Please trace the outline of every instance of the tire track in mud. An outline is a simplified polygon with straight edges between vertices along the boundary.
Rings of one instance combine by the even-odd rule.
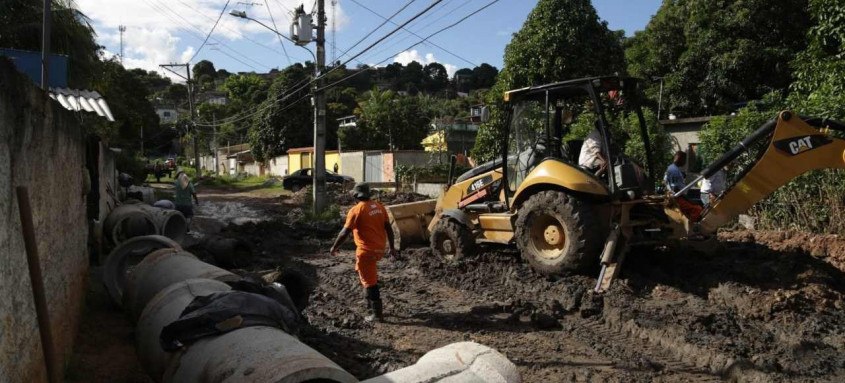
[[[346,347],[350,341],[335,341],[337,335],[357,340],[339,363],[361,378],[411,364],[424,352],[453,341],[474,340],[502,351],[520,367],[526,382],[583,380],[622,381],[681,381],[710,382],[724,379],[743,382],[794,381],[837,381],[845,366],[837,339],[845,339],[845,326],[837,325],[843,317],[838,275],[822,264],[782,254],[733,253],[719,256],[650,254],[648,259],[630,258],[626,276],[600,299],[589,293],[595,281],[590,275],[549,278],[535,274],[511,249],[490,250],[456,265],[441,265],[425,248],[406,251],[401,260],[391,259],[380,262],[380,279],[387,294],[386,309],[393,324],[364,324],[363,298],[352,265],[354,259],[348,251],[339,259],[316,254],[300,258],[314,267],[320,279],[308,311],[314,327],[325,333],[311,340],[326,343],[320,351]],[[709,274],[717,277],[691,277],[688,273]]]
[[[551,316],[563,324],[563,330],[610,360],[621,369],[636,371],[652,376],[670,375],[687,381],[706,382],[722,381],[721,373],[732,360],[717,352],[700,348],[659,332],[637,326],[633,320],[624,321],[620,312],[599,299],[594,299],[589,289],[595,281],[587,277],[568,277],[557,280],[544,278],[535,274],[512,254],[508,256],[482,254],[481,259],[472,260],[450,267],[433,262],[421,261],[419,267],[433,271],[429,274],[436,280],[452,287],[466,289],[489,296],[491,292],[510,292],[493,297],[509,302],[517,299],[518,303],[505,303],[504,311],[515,311],[526,306],[536,314]],[[419,259],[431,258],[424,249],[412,253]]]

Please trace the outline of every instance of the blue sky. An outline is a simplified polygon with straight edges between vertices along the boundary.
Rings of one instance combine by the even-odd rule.
[[[289,31],[291,9],[301,4],[302,0],[267,0],[231,1],[208,43],[196,53],[224,6],[226,0],[76,0],[78,7],[92,19],[100,44],[105,46],[107,52],[118,53],[120,44],[119,25],[125,25],[124,46],[126,66],[155,70],[160,63],[211,60],[218,69],[223,68],[231,72],[250,71],[265,72],[274,67],[285,67],[290,62],[304,61],[312,56],[301,48],[285,42],[286,56],[276,36],[256,23],[232,17],[227,13],[233,9],[246,11],[250,16],[272,26],[271,13],[280,33]],[[442,63],[451,71],[485,62],[501,68],[504,49],[512,34],[520,28],[537,1],[501,0],[452,28],[432,38],[430,42],[405,50],[422,39],[406,31],[398,32],[351,63],[369,64],[418,61],[424,63],[435,61]],[[386,17],[409,5],[391,20],[401,24],[430,5],[433,0],[339,0],[332,16],[331,0],[326,0],[330,27],[334,18],[336,47],[334,55],[331,45],[327,45],[327,60],[342,53],[384,21],[360,5],[365,6]],[[625,30],[627,35],[643,28],[660,5],[661,0],[593,0],[599,16],[609,23],[610,28]],[[443,0],[405,28],[424,37],[456,21],[487,4],[491,0]],[[344,61],[396,27],[387,23],[344,56],[337,58]],[[310,1],[304,7],[309,11],[314,1]],[[331,33],[327,30],[327,40],[331,42]]]

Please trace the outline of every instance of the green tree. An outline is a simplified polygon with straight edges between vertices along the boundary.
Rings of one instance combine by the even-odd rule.
[[[435,93],[442,91],[448,86],[448,74],[446,68],[440,63],[433,62],[426,65],[423,69],[424,76],[423,81],[423,88],[426,92]]]
[[[100,136],[110,141],[112,145],[124,147],[128,149],[138,148],[141,137],[141,130],[143,129],[145,137],[155,137],[160,131],[159,120],[148,98],[149,93],[141,78],[136,72],[127,71],[120,63],[113,59],[100,63],[97,71],[99,75],[92,85],[106,99],[115,118],[115,123],[106,122],[103,118],[92,120],[91,125]]]
[[[401,96],[390,90],[381,91],[374,87],[359,104],[355,112],[358,117],[357,127],[339,130],[338,135],[344,148],[353,149],[380,149],[395,150],[420,149],[422,140],[428,134],[430,118],[422,106],[418,97],[410,96]]]
[[[792,63],[796,80],[791,86],[790,104],[797,106],[801,113],[843,120],[845,116],[845,2],[834,0],[810,0],[809,3],[813,24],[807,33],[808,45],[806,50],[800,53]]]
[[[90,23],[90,19],[78,10],[70,0],[54,0],[52,6],[51,53],[68,55],[68,81],[70,87],[81,89],[91,88],[91,82],[97,77],[98,73],[100,47],[95,40],[96,35]],[[34,51],[41,51],[41,37],[43,2],[36,0],[5,0],[0,3],[0,47]]]
[[[491,159],[499,155],[502,141],[501,132],[505,122],[501,107],[501,98],[504,91],[515,88],[588,76],[605,75],[624,71],[624,52],[621,45],[622,33],[609,30],[606,22],[600,20],[590,0],[540,0],[505,50],[504,67],[497,77],[496,83],[487,94],[486,101],[491,107],[491,121],[481,126],[472,154],[478,160],[483,161]]]
[[[398,90],[406,91],[415,96],[423,87],[423,83],[425,76],[422,65],[418,62],[412,61],[403,68],[400,75],[400,86]]]
[[[267,100],[260,104],[260,112],[253,121],[249,134],[249,139],[253,153],[257,160],[262,161],[283,154],[290,148],[310,145],[313,140],[313,116],[312,109],[309,103],[298,100],[308,96],[310,90],[306,87],[301,89],[297,85],[307,80],[311,72],[309,68],[297,63],[281,71],[270,87]]]
[[[720,114],[733,110],[735,103],[758,99],[771,91],[785,91],[792,80],[792,70],[788,64],[798,51],[802,50],[806,43],[804,36],[810,24],[807,8],[807,0],[666,0],[644,30],[635,34],[627,43],[626,55],[629,74],[644,78],[663,77],[663,103],[669,111],[690,116],[705,114]],[[647,89],[648,96],[657,105],[659,84],[658,80]]]
[[[192,69],[192,74],[194,79],[200,79],[203,75],[207,75],[213,80],[216,76],[216,71],[213,63],[207,60],[202,60],[195,64]]]
[[[222,89],[227,93],[229,100],[236,108],[240,109],[247,106],[256,105],[264,101],[267,97],[267,93],[269,86],[268,82],[256,74],[249,73],[243,74],[232,75],[227,78],[222,85]]]
[[[486,63],[482,63],[481,65],[472,69],[473,83],[473,89],[480,89],[489,88],[494,85],[499,72],[497,68]]]

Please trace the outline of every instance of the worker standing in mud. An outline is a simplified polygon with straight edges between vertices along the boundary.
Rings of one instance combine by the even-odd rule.
[[[199,204],[196,192],[193,184],[185,172],[178,170],[175,182],[174,183],[175,196],[174,200],[175,208],[186,218],[187,224],[187,231],[190,232],[191,225],[194,214],[194,211],[191,199],[193,198],[193,202],[198,205]]]
[[[354,186],[352,193],[359,202],[348,212],[344,227],[340,232],[331,249],[331,254],[336,257],[340,245],[346,240],[350,233],[353,234],[356,247],[356,258],[355,269],[365,290],[368,309],[372,313],[364,319],[368,321],[383,321],[383,309],[378,282],[377,271],[377,263],[385,254],[385,244],[388,243],[390,255],[395,257],[396,253],[394,246],[394,234],[390,225],[386,209],[381,203],[372,200],[369,185],[365,183],[359,183]]]

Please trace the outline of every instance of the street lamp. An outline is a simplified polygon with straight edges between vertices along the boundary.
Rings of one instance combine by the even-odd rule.
[[[255,19],[247,16],[246,11],[230,11],[231,16],[251,20],[309,52],[314,59],[315,66],[313,95],[314,105],[314,164],[312,173],[313,177],[313,208],[315,213],[321,213],[326,205],[325,147],[326,125],[326,106],[325,91],[321,90],[323,83],[320,72],[324,69],[325,61],[325,15],[324,0],[316,0],[317,12],[316,40],[311,40],[311,21],[304,11],[304,7],[297,8],[297,18],[300,28],[300,34],[306,34],[307,38],[301,41],[295,41],[291,38],[280,33],[274,29]],[[316,54],[303,46],[310,41],[316,41]]]
[[[255,22],[279,36],[298,46],[299,46],[310,53],[315,63],[316,63],[316,57],[314,53],[309,49],[303,46],[298,45],[296,41],[272,28],[260,21],[256,19],[252,18],[247,15],[245,11],[232,10],[229,14],[232,16],[248,20]]]

